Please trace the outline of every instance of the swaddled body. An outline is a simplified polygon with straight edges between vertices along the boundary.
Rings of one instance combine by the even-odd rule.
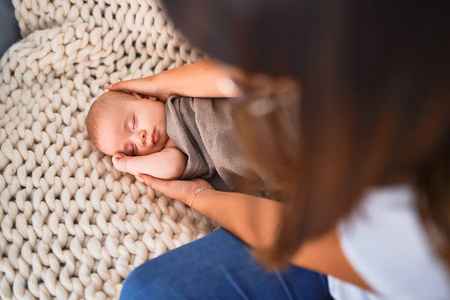
[[[115,99],[119,94],[110,92],[101,97],[107,96],[108,102],[101,111],[93,105],[96,122],[97,134],[89,134],[99,150],[113,157],[114,166],[121,171],[136,174],[145,174],[165,179],[191,179],[199,177],[207,179],[217,190],[241,192],[268,197],[268,186],[271,181],[267,173],[257,167],[243,147],[235,120],[238,107],[231,98],[197,98],[172,96],[164,103],[164,110],[161,110],[161,102],[154,99],[133,99],[131,95],[126,95],[129,99],[125,101]],[[292,119],[284,118],[284,135],[293,136]],[[276,155],[277,147],[268,143],[267,158]],[[268,126],[262,117],[257,125],[260,129]],[[88,131],[92,132],[93,122],[89,121]],[[131,103],[138,108],[128,112]],[[121,122],[121,113],[129,115]],[[266,138],[271,134],[268,130]]]

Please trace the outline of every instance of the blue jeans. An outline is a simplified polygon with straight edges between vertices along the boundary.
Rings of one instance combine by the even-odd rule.
[[[154,259],[148,261],[132,271],[125,281],[120,296],[120,300],[135,299],[264,299],[332,299],[328,290],[327,278],[321,274],[298,267],[291,266],[282,272],[269,272],[252,256],[247,245],[224,229],[220,229],[204,237],[191,243],[168,252]]]

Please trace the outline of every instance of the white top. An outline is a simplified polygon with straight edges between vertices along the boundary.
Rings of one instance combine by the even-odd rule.
[[[401,300],[428,299],[450,299],[450,276],[443,262],[433,250],[422,224],[416,205],[416,197],[412,189],[408,186],[397,186],[369,190],[359,205],[353,211],[350,216],[338,224],[338,229],[342,248],[347,258],[358,273],[377,293],[377,295],[371,294],[350,284],[345,283],[328,275],[330,293],[336,300],[345,299],[397,299]]]

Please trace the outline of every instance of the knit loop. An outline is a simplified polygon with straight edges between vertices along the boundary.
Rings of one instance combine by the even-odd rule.
[[[213,227],[209,220],[190,210],[184,205],[154,191],[128,175],[122,174],[114,169],[110,159],[97,152],[88,139],[85,129],[85,120],[88,110],[94,99],[102,93],[106,84],[149,75],[203,59],[204,55],[184,41],[162,12],[157,0],[109,0],[89,1],[67,0],[13,0],[23,39],[10,47],[0,61],[0,221],[0,255],[7,258],[0,261],[0,298],[61,299],[109,299],[118,298],[124,278],[138,265],[169,250],[187,243],[210,232]]]

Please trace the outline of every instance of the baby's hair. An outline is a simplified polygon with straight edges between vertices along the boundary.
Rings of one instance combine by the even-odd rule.
[[[108,105],[112,105],[117,104],[124,101],[135,100],[136,98],[132,95],[128,93],[117,91],[108,91],[97,98],[92,105],[89,110],[86,120],[86,127],[88,135],[94,145],[98,149],[100,149],[97,136],[98,130],[98,120],[104,110]]]

